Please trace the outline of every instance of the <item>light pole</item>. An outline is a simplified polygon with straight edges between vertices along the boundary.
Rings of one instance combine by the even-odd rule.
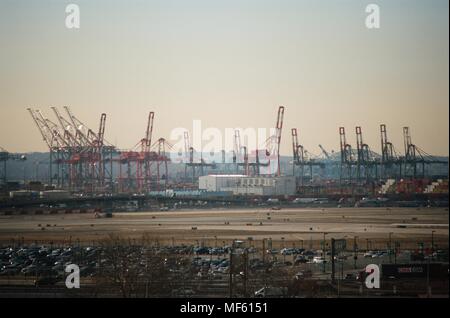
[[[427,260],[427,276],[426,280],[427,288],[427,297],[429,298],[431,297],[431,293],[430,278],[430,257],[428,257]]]
[[[389,250],[388,249],[389,257],[389,261],[391,264],[392,260],[392,246],[391,248],[392,240],[392,234],[394,233],[390,232],[389,235],[389,248],[388,246]]]
[[[395,241],[394,244],[394,263],[397,264],[397,253],[399,253],[399,251],[400,243],[397,241]]]
[[[327,272],[326,271],[326,243],[325,239],[326,241],[326,235],[329,233],[325,232],[323,234],[323,273]]]
[[[263,238],[262,243],[262,254],[263,264],[265,264],[266,254],[266,238]]]
[[[434,236],[435,230],[432,230],[431,235],[431,257],[434,258]]]
[[[353,246],[354,254],[354,269],[358,268],[357,267],[357,240],[358,236],[354,236],[354,242]]]

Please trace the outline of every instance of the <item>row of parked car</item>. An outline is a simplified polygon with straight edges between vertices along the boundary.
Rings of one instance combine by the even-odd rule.
[[[13,248],[9,247],[0,249],[0,275],[5,276],[18,275],[18,274],[34,276],[62,276],[67,265],[71,264],[76,260],[77,264],[80,268],[80,275],[85,276],[92,275],[95,271],[97,256],[97,249],[90,247],[83,248],[79,247],[53,248],[42,246],[32,246],[28,247]]]

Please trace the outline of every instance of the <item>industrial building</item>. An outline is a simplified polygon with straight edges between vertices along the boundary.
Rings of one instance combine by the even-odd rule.
[[[292,195],[296,194],[296,182],[295,177],[291,176],[270,177],[258,176],[251,177],[244,175],[208,175],[208,176],[199,176],[199,190],[210,192],[229,192],[235,195],[250,195],[269,196]]]

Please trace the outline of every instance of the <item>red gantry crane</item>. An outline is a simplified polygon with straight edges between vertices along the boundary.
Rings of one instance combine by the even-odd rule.
[[[66,105],[65,107],[69,120],[65,119],[55,107],[52,107],[59,125],[44,117],[40,110],[35,110],[27,108],[50,151],[50,182],[52,185],[55,178],[58,187],[65,187],[71,190],[76,191],[92,192],[97,191],[101,192],[105,191],[105,162],[111,160],[114,147],[105,141],[104,137],[106,122],[106,114],[101,114],[99,128],[97,133],[90,129],[77,118],[72,113]],[[109,182],[112,188],[112,164],[111,163]],[[53,176],[53,164],[56,164],[56,174]],[[106,158],[108,152],[111,158]]]
[[[147,194],[154,189],[160,192],[161,188],[160,179],[164,177],[164,188],[167,184],[168,170],[168,163],[170,159],[166,154],[166,146],[173,147],[162,138],[158,139],[156,143],[152,144],[155,112],[149,112],[145,134],[144,136],[131,150],[121,151],[118,161],[119,163],[119,188],[120,192]],[[164,165],[164,171],[161,173],[161,165]],[[156,151],[151,149],[157,148]],[[152,166],[156,166],[155,170]]]

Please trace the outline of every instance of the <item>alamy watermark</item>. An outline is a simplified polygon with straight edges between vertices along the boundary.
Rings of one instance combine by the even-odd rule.
[[[380,27],[380,7],[376,4],[370,4],[366,6],[365,12],[368,13],[368,14],[365,20],[365,24],[368,29],[379,29]]]
[[[65,283],[66,287],[69,289],[75,288],[78,289],[80,288],[80,270],[78,265],[74,264],[70,264],[66,266],[65,271],[66,273],[70,273],[67,277]]]
[[[70,4],[66,6],[65,11],[66,14],[65,23],[66,28],[71,29],[79,29],[80,27],[80,9],[78,5],[76,4]]]
[[[66,17],[65,20],[65,24],[66,28],[71,29],[80,29],[80,9],[79,5],[71,3],[73,4],[68,4],[65,8]],[[380,29],[380,9],[379,5],[371,3],[366,6],[365,11],[368,15],[366,17],[365,22],[365,26],[369,29]]]
[[[192,131],[192,137],[189,133],[188,129],[181,127],[172,129],[169,138],[173,143],[170,153],[170,158],[172,162],[184,163],[189,162],[224,163],[228,163],[232,160],[238,163],[242,163],[246,162],[251,163],[259,162],[261,165],[261,174],[274,174],[277,170],[279,146],[277,139],[277,130],[274,128],[255,128],[251,127],[243,128],[225,128],[223,131],[215,127],[210,127],[204,128],[201,120],[193,120]]]
[[[368,289],[379,289],[380,287],[380,270],[378,265],[372,264],[366,265],[365,272],[367,275],[365,279],[365,284]]]

